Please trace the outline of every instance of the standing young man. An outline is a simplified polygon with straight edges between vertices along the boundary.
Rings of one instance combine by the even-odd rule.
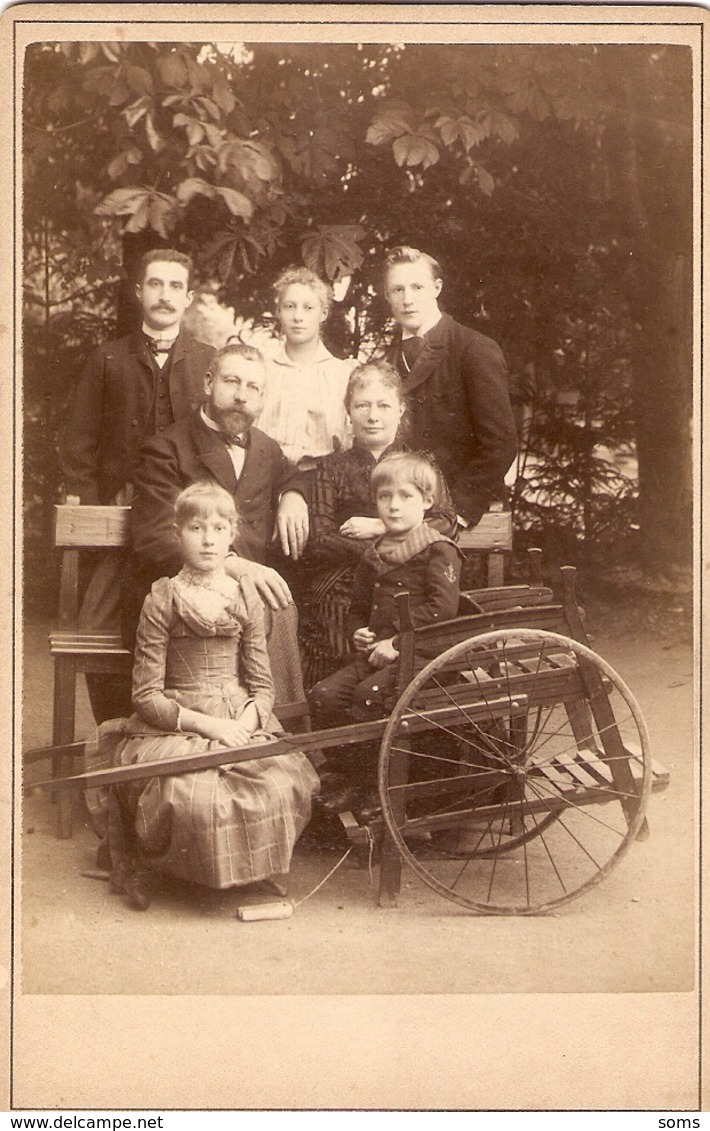
[[[493,502],[505,499],[504,476],[517,453],[517,435],[509,397],[507,368],[502,352],[493,340],[460,324],[439,309],[438,301],[443,285],[441,267],[430,255],[410,247],[400,245],[387,254],[384,270],[384,290],[399,331],[387,359],[399,369],[408,399],[410,424],[409,442],[412,447],[433,452],[448,484],[457,512],[467,528],[475,525]]]
[[[99,346],[88,361],[77,385],[59,447],[68,503],[88,505],[130,502],[129,484],[138,448],[146,438],[160,432],[198,407],[203,398],[204,378],[215,349],[192,338],[180,325],[193,297],[191,259],[173,249],[157,249],[144,255],[135,289],[142,316],[141,328],[120,339]]]

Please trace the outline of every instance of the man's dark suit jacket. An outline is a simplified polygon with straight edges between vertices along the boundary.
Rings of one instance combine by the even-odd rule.
[[[517,452],[517,433],[510,404],[507,369],[502,352],[493,340],[456,322],[446,313],[424,337],[425,347],[410,372],[402,377],[409,407],[410,430],[407,437],[410,447],[429,450],[434,454],[448,484],[458,513],[470,523],[477,523],[492,501],[506,498],[503,478]],[[400,339],[399,335],[388,354],[388,360],[402,372]]]
[[[133,478],[135,492],[132,504],[132,558],[124,580],[123,633],[126,644],[131,643],[143,600],[153,581],[163,576],[175,576],[182,564],[174,531],[174,503],[181,490],[197,481],[215,481],[234,497],[238,516],[238,525],[233,547],[240,556],[263,564],[270,546],[280,494],[294,489],[309,499],[311,476],[301,472],[288,460],[275,440],[253,426],[250,430],[243,469],[238,482],[228,450],[220,434],[204,424],[199,409],[186,419],[177,422],[163,433],[146,441],[140,450]]]
[[[79,496],[82,504],[110,504],[121,487],[130,481],[139,447],[152,432],[156,380],[143,334],[137,331],[126,337],[100,345],[90,358],[79,380],[60,442],[60,453],[67,494]],[[168,383],[173,420],[178,421],[197,408],[204,399],[204,379],[214,352],[214,347],[198,342],[182,329],[174,346]]]

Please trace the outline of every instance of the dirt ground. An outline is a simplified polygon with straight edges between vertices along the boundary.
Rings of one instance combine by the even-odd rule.
[[[649,813],[651,838],[637,843],[610,876],[583,897],[550,914],[536,917],[489,918],[474,916],[443,900],[406,870],[398,909],[378,910],[368,869],[349,857],[321,889],[305,899],[341,856],[303,843],[298,847],[292,869],[292,896],[298,905],[292,919],[244,924],[234,918],[239,895],[164,885],[145,915],[131,910],[102,881],[81,876],[95,865],[96,839],[81,808],[72,840],[56,839],[54,802],[40,789],[27,795],[22,813],[20,948],[24,994],[141,995],[459,994],[683,992],[694,987],[696,762],[694,750],[694,669],[688,628],[689,598],[639,600],[633,593],[609,607],[603,600],[590,602],[588,627],[595,647],[622,675],[640,702],[650,730],[654,758],[671,772],[670,788],[652,798]],[[47,743],[51,732],[51,663],[47,647],[48,623],[28,623],[24,639],[24,749]],[[90,715],[82,685],[77,725],[79,737],[89,731]]]

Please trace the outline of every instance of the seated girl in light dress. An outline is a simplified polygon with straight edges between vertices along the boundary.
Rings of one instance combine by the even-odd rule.
[[[303,469],[314,467],[314,458],[350,445],[349,421],[343,403],[349,375],[356,364],[355,359],[337,359],[321,341],[321,329],[328,316],[332,290],[317,274],[305,267],[290,267],[279,276],[274,285],[276,311],[283,337],[280,349],[268,364],[264,404],[258,423],[260,429],[275,439],[289,458]]]
[[[262,604],[249,579],[232,580],[223,569],[238,520],[231,495],[215,483],[198,483],[182,491],[176,502],[176,532],[184,564],[177,576],[158,580],[145,600],[138,629],[133,674],[133,717],[102,724],[93,756],[87,747],[89,769],[105,764],[124,765],[189,756],[199,752],[263,742],[283,731],[273,713],[274,691],[265,645]],[[272,892],[285,895],[293,847],[310,817],[312,796],[318,791],[318,777],[307,758],[299,751],[181,774],[116,785],[109,791],[108,818],[113,890],[125,892],[128,903],[142,910],[148,906],[156,872],[220,889],[261,881]]]

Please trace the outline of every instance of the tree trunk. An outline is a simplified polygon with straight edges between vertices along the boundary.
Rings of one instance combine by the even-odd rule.
[[[660,62],[637,56],[626,72],[627,109],[618,136],[620,143],[620,187],[631,223],[633,253],[631,303],[636,329],[633,345],[633,374],[639,472],[639,516],[643,567],[647,574],[671,576],[689,569],[692,561],[693,486],[692,481],[692,127],[692,88],[689,50],[672,47]]]
[[[639,470],[639,518],[644,569],[649,573],[673,574],[676,569],[688,569],[691,563],[693,502],[691,448],[692,382],[692,309],[691,264],[688,256],[668,254],[662,258],[653,255],[639,274],[639,286],[647,301],[647,313],[636,336],[633,358]]]

